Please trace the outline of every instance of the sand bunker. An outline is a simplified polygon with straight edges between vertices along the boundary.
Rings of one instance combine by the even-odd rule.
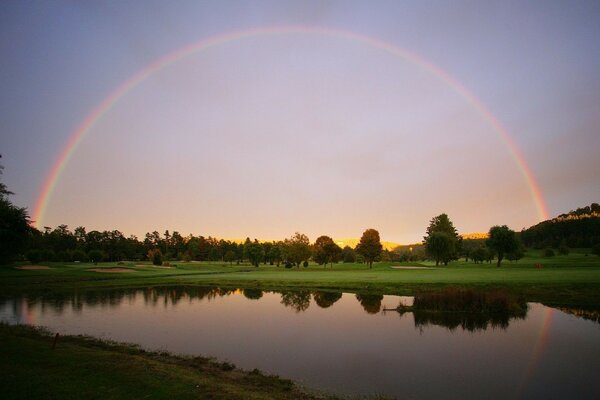
[[[169,266],[158,266],[147,264],[136,264],[135,267],[152,268],[169,269],[171,269],[175,267]]]
[[[135,272],[135,270],[124,268],[96,268],[94,269],[87,269],[87,271],[99,272],[104,273],[122,273]]]
[[[428,267],[414,266],[391,266],[391,268],[396,269],[436,269],[434,268]]]
[[[22,266],[16,267],[17,269],[26,270],[44,270],[51,269],[47,266],[37,265],[26,265]]]

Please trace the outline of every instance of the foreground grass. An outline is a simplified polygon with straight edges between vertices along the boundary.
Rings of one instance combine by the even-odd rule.
[[[411,295],[424,290],[432,290],[449,286],[485,289],[502,289],[525,297],[526,301],[535,301],[554,306],[570,306],[600,308],[600,257],[574,252],[568,255],[543,258],[538,252],[530,251],[528,256],[516,263],[504,262],[500,269],[493,264],[476,264],[459,261],[437,268],[431,263],[376,263],[371,270],[363,264],[334,264],[333,268],[311,264],[308,268],[293,269],[264,265],[257,268],[247,265],[231,265],[219,262],[186,263],[174,262],[176,268],[164,269],[155,268],[149,264],[131,263],[120,264],[106,263],[96,266],[89,264],[49,264],[50,270],[20,270],[10,267],[0,267],[0,291],[6,295],[20,294],[41,295],[84,289],[119,288],[135,288],[176,285],[193,285],[255,288],[271,290],[299,289],[381,293],[386,294]],[[109,270],[114,267],[125,268],[135,271],[130,273],[101,273],[89,270],[93,268],[103,268]],[[425,267],[422,269],[395,269],[390,267],[400,265]],[[543,268],[535,268],[535,264],[541,264]]]
[[[298,387],[291,381],[272,376],[266,376],[256,370],[249,372],[236,369],[233,365],[199,357],[191,358],[162,353],[148,352],[131,345],[112,343],[81,336],[60,336],[56,349],[52,349],[53,337],[47,333],[31,327],[0,324],[0,385],[3,399],[129,399],[133,398],[162,399],[334,399],[328,396],[309,393]]]

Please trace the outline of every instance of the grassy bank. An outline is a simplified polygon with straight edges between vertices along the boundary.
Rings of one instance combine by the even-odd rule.
[[[123,399],[139,398],[158,399],[333,399],[325,395],[310,393],[298,387],[291,381],[273,376],[267,376],[257,371],[242,371],[227,363],[220,363],[201,357],[182,357],[164,353],[147,352],[132,345],[111,343],[85,337],[71,336],[59,337],[56,348],[52,350],[53,336],[32,327],[0,325],[0,383],[3,399]]]
[[[420,291],[446,287],[499,288],[525,297],[527,301],[536,301],[555,306],[600,307],[600,257],[574,252],[568,255],[544,258],[535,252],[530,252],[527,257],[516,263],[505,262],[499,269],[493,264],[476,264],[459,261],[437,268],[431,263],[376,263],[371,270],[363,264],[337,264],[326,268],[312,264],[307,268],[294,269],[265,265],[256,268],[248,265],[231,265],[219,262],[184,263],[174,262],[175,268],[156,268],[146,263],[101,264],[96,266],[91,264],[46,264],[52,269],[44,270],[20,270],[13,267],[0,267],[0,290],[6,295],[26,293],[32,295],[40,295],[84,289],[103,288],[133,288],[153,286],[184,285],[212,285],[216,286],[258,288],[274,290],[291,289],[310,289],[373,292],[388,294],[410,295]],[[117,267],[133,272],[98,272],[91,270],[100,268],[107,271]],[[397,269],[396,266],[422,267],[420,269]]]

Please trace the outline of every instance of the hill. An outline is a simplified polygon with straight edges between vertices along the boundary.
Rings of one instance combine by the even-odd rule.
[[[347,239],[334,239],[335,243],[339,246],[343,248],[346,246],[348,246],[352,248],[355,248],[358,243],[360,242],[360,238],[351,238]],[[391,251],[392,250],[399,246],[400,246],[400,244],[392,242],[382,240],[381,242],[383,247],[383,249]]]
[[[588,248],[600,243],[600,205],[597,203],[593,203],[589,206],[583,207],[551,219],[539,223],[521,232],[521,239],[526,246],[541,248],[546,247],[557,247],[563,244],[569,247],[573,247]]]

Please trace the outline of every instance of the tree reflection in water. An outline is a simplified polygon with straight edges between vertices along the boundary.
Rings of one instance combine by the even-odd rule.
[[[313,298],[315,302],[319,307],[324,308],[329,308],[342,297],[342,292],[332,292],[314,291],[313,294]]]
[[[282,304],[293,309],[297,312],[303,312],[309,308],[310,304],[311,293],[308,291],[287,291],[285,292],[281,292],[281,304]]]
[[[402,314],[412,312],[415,326],[421,329],[431,325],[443,326],[452,331],[459,327],[468,331],[485,330],[489,328],[497,328],[506,329],[512,319],[525,319],[528,309],[526,301],[522,298],[501,290],[483,290],[452,288],[447,288],[439,291],[419,293],[415,295],[412,307],[401,305],[396,310]]]
[[[0,301],[0,307],[9,304],[15,315],[25,314],[28,308],[40,306],[42,313],[49,310],[60,316],[69,307],[73,313],[80,314],[85,306],[90,307],[115,308],[124,302],[132,303],[137,299],[143,299],[144,304],[151,306],[174,306],[183,300],[210,300],[233,294],[242,294],[246,298],[252,300],[262,299],[265,293],[275,293],[281,295],[280,303],[298,313],[306,311],[311,304],[311,297],[319,308],[330,308],[343,297],[342,292],[328,291],[265,291],[255,288],[240,289],[196,286],[169,286],[137,289],[90,290],[73,292],[68,294],[39,297],[21,296]],[[524,299],[501,290],[480,290],[453,288],[448,288],[440,291],[419,293],[415,296],[412,307],[401,305],[395,309],[383,311],[396,311],[402,314],[412,313],[415,326],[421,329],[430,326],[442,326],[452,330],[459,328],[469,331],[484,330],[490,328],[506,329],[512,320],[524,319],[527,314],[527,304]],[[384,295],[359,293],[354,295],[366,313],[375,314],[381,312]],[[564,307],[561,311],[597,322],[600,322],[600,311],[592,309],[588,310],[568,308]]]
[[[377,294],[356,294],[356,298],[359,302],[365,311],[370,314],[375,314],[380,312],[381,308],[381,303],[383,299],[383,295]]]
[[[260,289],[243,289],[243,293],[245,297],[251,300],[257,300],[263,297],[263,291]]]

